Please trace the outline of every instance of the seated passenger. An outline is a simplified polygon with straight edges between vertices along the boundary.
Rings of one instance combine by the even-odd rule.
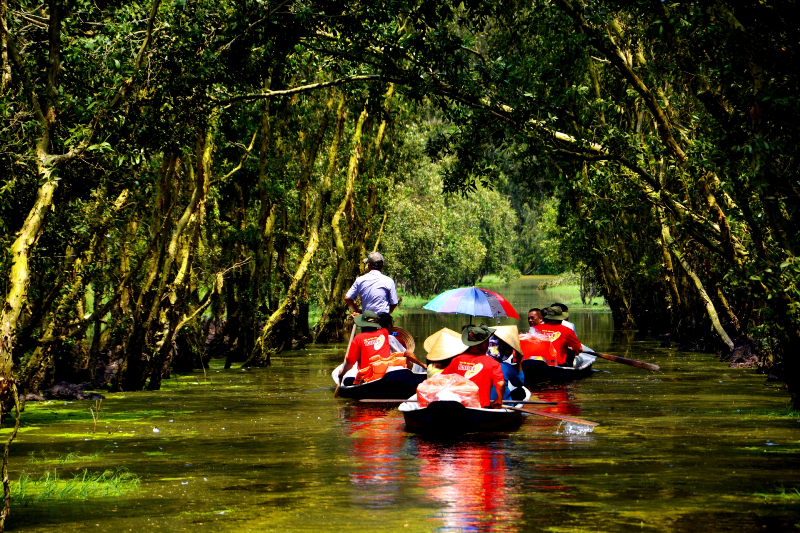
[[[427,368],[427,377],[430,378],[441,373],[448,365],[452,357],[462,352],[458,351],[445,357],[442,355],[449,351],[443,347],[447,344],[444,341],[437,346],[439,339],[444,335],[458,340],[460,345],[460,336],[457,332],[445,327],[431,335],[424,341],[423,346],[428,354],[426,358],[428,363]],[[436,346],[436,352],[434,352],[434,346]],[[451,351],[455,348],[448,348]]]
[[[550,308],[555,307],[559,307],[568,317],[568,306],[562,303],[556,303],[551,303]],[[562,320],[561,325],[569,328],[577,334],[575,325],[567,320]]]
[[[537,308],[531,308],[528,313],[528,321],[530,328],[529,332],[533,333],[536,327],[537,326],[543,323],[543,314],[541,309]]]
[[[506,384],[504,400],[523,400],[527,392],[523,389],[524,381],[524,375],[521,370],[522,352],[517,325],[510,326],[497,326],[491,338],[487,355],[500,362]],[[496,391],[491,390],[491,400],[496,400]]]
[[[571,329],[577,335],[575,324],[566,320],[561,321],[561,325],[565,326]],[[565,304],[559,303],[554,303],[549,307],[560,307],[564,311],[567,316],[568,314],[568,308]],[[591,352],[592,350],[588,347],[582,343],[582,352]]]
[[[582,352],[582,345],[573,331],[560,323],[568,318],[568,313],[564,312],[560,307],[550,307],[542,310],[545,313],[544,322],[534,328],[538,332],[545,334],[550,338],[551,342],[557,353],[556,364],[559,366],[573,366],[575,357]]]
[[[388,358],[391,354],[388,331],[380,325],[378,314],[373,311],[367,311],[354,317],[355,324],[361,328],[362,332],[355,336],[350,345],[345,364],[339,375],[340,381],[350,368],[356,365],[360,370],[369,366],[371,358],[377,355],[383,358]]]
[[[462,353],[455,356],[447,367],[443,370],[442,374],[459,374],[474,382],[479,388],[481,407],[502,408],[502,399],[504,395],[504,378],[501,366],[496,360],[486,355],[490,338],[495,329],[482,325],[478,326],[468,325],[463,327],[461,341],[467,349]],[[491,388],[496,389],[496,397],[494,401],[491,400]]]

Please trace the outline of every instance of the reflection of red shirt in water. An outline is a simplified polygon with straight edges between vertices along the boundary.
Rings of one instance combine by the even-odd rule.
[[[482,407],[487,407],[491,404],[490,397],[491,390],[495,383],[504,381],[504,376],[502,370],[501,364],[494,359],[484,354],[472,354],[467,352],[455,357],[443,371],[442,374],[458,374],[463,376],[475,383],[479,388],[479,394],[480,402]]]
[[[384,327],[380,329],[362,332],[354,337],[347,355],[347,362],[351,364],[358,362],[358,369],[366,368],[370,364],[369,359],[376,355],[383,357],[389,357],[392,353],[389,345],[388,332]]]
[[[568,347],[577,353],[582,352],[582,346],[575,333],[569,328],[560,324],[551,324],[543,323],[536,326],[536,330],[548,336],[557,352],[557,365],[562,365],[566,362],[567,354],[566,348]]]

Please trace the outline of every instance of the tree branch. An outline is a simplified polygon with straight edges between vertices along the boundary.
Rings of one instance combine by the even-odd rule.
[[[403,80],[383,75],[355,75],[326,82],[315,83],[289,89],[270,91],[254,94],[242,95],[223,100],[218,99],[210,95],[209,98],[218,104],[226,106],[241,101],[250,101],[268,99],[273,97],[291,95],[318,89],[336,86],[359,81],[372,81],[394,83],[403,83]]]
[[[643,100],[650,111],[656,123],[662,142],[682,164],[689,159],[673,137],[668,120],[658,103],[654,95],[623,58],[622,53],[614,43],[606,45],[602,37],[573,7],[569,0],[555,0],[558,5],[573,19],[575,23],[587,36],[594,47],[605,55],[608,60],[613,64],[622,75],[633,87]]]

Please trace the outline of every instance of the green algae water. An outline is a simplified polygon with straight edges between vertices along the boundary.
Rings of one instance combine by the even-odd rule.
[[[209,370],[166,380],[162,391],[107,394],[95,432],[88,401],[29,403],[10,459],[12,480],[56,469],[60,477],[123,468],[140,479],[138,488],[118,495],[67,500],[14,501],[8,531],[319,531],[442,531],[783,531],[800,529],[800,413],[788,409],[786,392],[751,370],[731,369],[708,354],[678,352],[631,333],[613,332],[610,313],[600,310],[574,310],[571,315],[583,343],[595,349],[661,365],[658,374],[598,359],[593,376],[578,382],[539,389],[534,396],[561,402],[545,410],[600,422],[592,433],[574,436],[555,420],[531,416],[514,432],[436,440],[408,433],[395,406],[367,406],[332,397],[331,371],[343,358],[342,344],[282,353],[269,369],[225,370],[216,361]],[[527,309],[568,298],[556,289],[536,291],[536,280],[524,279],[491,288],[506,296],[524,319]],[[466,318],[406,309],[396,322],[415,336],[420,354],[425,336],[444,326],[459,328]],[[503,319],[527,331],[527,323]]]

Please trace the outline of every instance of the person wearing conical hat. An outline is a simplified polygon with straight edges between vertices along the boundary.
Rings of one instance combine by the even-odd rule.
[[[428,363],[427,368],[427,377],[430,378],[441,373],[449,364],[452,358],[469,348],[461,342],[461,336],[456,332],[445,327],[430,336],[424,341],[423,346],[428,353],[426,359]]]
[[[495,331],[491,338],[487,355],[500,362],[506,384],[504,400],[523,400],[527,394],[524,388],[524,375],[521,370],[522,352],[517,325],[495,326]],[[496,392],[492,389],[491,400],[496,399]]]
[[[452,359],[448,366],[443,370],[442,374],[458,374],[463,376],[478,385],[481,407],[502,408],[502,403],[504,396],[505,381],[500,363],[486,354],[491,336],[495,329],[481,324],[480,326],[468,325],[463,327],[461,342],[467,348]],[[452,338],[443,334],[436,343]],[[496,392],[496,396],[493,401],[490,396],[493,388]]]
[[[556,366],[573,366],[576,355],[582,353],[582,345],[573,331],[569,328],[562,325],[561,322],[567,319],[569,315],[561,307],[553,306],[542,310],[545,316],[544,322],[536,326],[535,330],[547,336],[550,340],[557,353],[556,358]]]

